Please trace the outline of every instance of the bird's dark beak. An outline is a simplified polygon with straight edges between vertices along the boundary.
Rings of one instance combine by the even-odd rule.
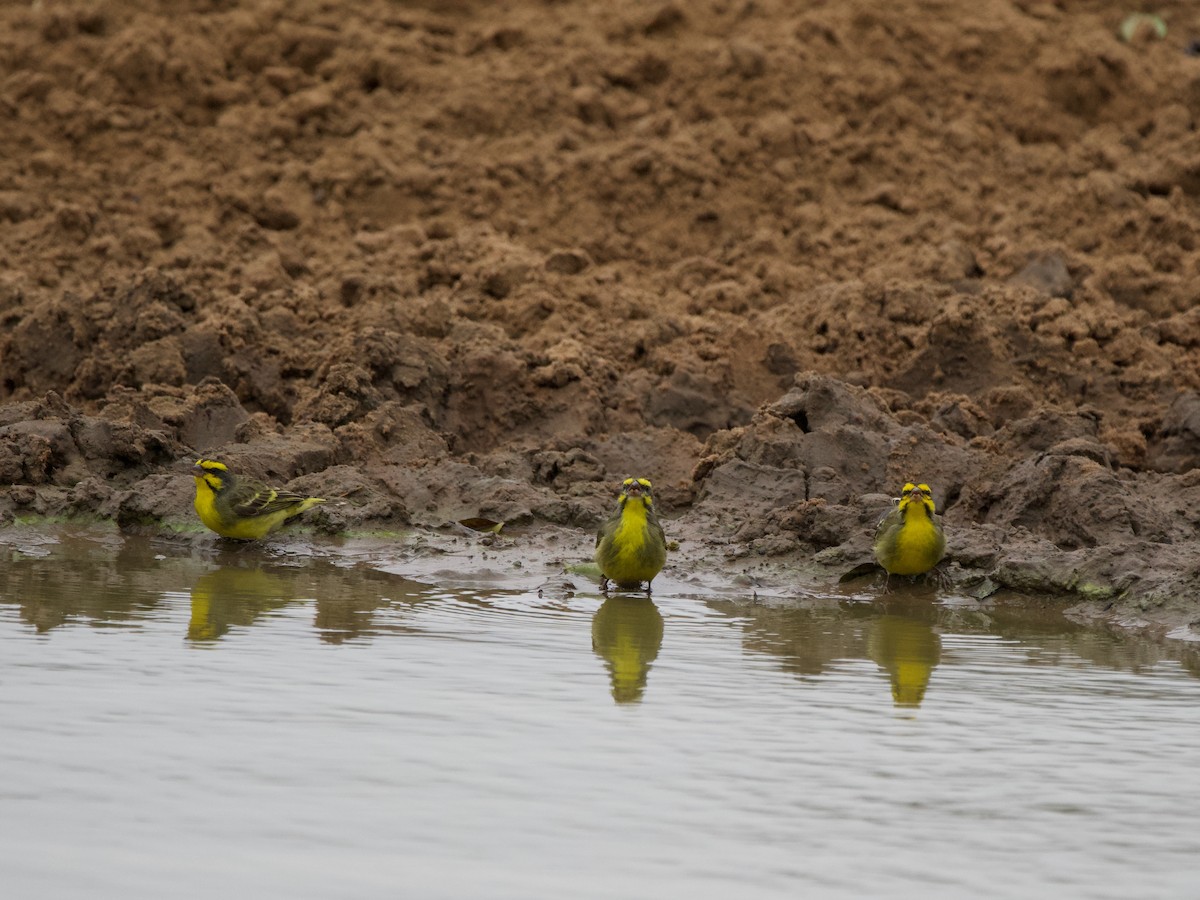
[[[642,496],[643,492],[643,487],[636,481],[624,489],[627,496],[638,497]]]

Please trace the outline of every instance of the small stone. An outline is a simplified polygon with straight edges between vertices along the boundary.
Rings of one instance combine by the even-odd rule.
[[[552,252],[547,258],[544,264],[546,271],[566,275],[576,275],[588,268],[592,265],[592,261],[588,253],[581,249],[563,249]]]
[[[727,69],[746,79],[752,79],[760,77],[766,72],[766,54],[762,47],[755,43],[741,40],[732,42],[728,46],[729,59]]]
[[[974,253],[964,242],[957,240],[950,240],[938,245],[934,275],[938,280],[949,283],[980,277],[983,273]]]
[[[1071,298],[1074,291],[1074,283],[1062,254],[1057,252],[1047,252],[1034,255],[1024,267],[1008,279],[1010,284],[1025,285],[1032,287],[1051,297]]]

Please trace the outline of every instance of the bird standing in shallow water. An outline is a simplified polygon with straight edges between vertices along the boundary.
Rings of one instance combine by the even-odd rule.
[[[932,570],[945,554],[945,538],[929,485],[905,483],[895,507],[878,523],[873,545],[874,555],[889,575],[919,575]]]
[[[288,520],[325,500],[275,489],[252,479],[235,476],[225,463],[208,459],[199,459],[193,468],[196,490],[194,506],[201,520],[209,529],[226,538],[245,540],[261,539]]]
[[[602,573],[601,588],[606,591],[610,580],[623,588],[637,588],[645,581],[647,594],[651,592],[650,583],[663,567],[666,559],[666,542],[664,533],[654,510],[650,481],[643,478],[628,478],[622,484],[617,512],[602,525],[597,534],[595,559]]]

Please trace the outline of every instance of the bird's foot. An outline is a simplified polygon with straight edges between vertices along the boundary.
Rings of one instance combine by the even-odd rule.
[[[936,566],[925,575],[927,581],[933,584],[935,588],[942,590],[950,589],[953,585],[953,581],[949,574],[938,566]]]

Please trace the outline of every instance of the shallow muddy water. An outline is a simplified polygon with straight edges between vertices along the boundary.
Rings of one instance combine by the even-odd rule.
[[[544,589],[452,561],[438,579],[409,580],[418,567],[354,548],[213,549],[212,545],[87,533],[8,533],[0,543],[0,872],[10,897],[605,897],[1187,897],[1200,881],[1194,811],[1200,807],[1200,663],[1194,646],[1075,626],[1044,604],[976,601],[906,589],[767,604],[703,592],[664,577],[652,600],[620,593],[605,599],[582,577],[552,576]]]

